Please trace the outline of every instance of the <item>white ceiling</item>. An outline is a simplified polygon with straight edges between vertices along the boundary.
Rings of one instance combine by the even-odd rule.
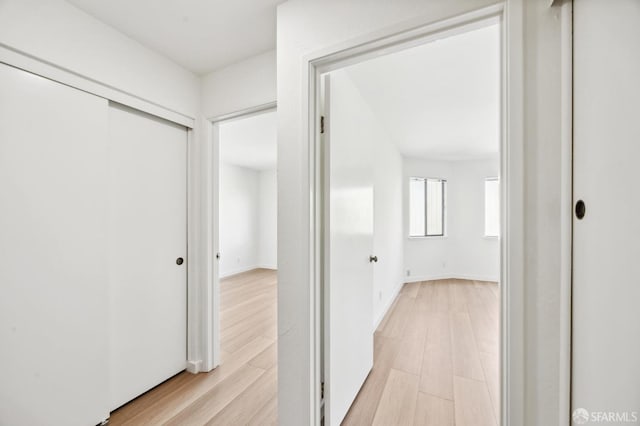
[[[404,156],[446,160],[458,160],[488,158],[497,154],[499,150],[500,122],[499,116],[500,106],[500,41],[498,25],[493,25],[351,66],[347,72],[392,138]]]
[[[202,74],[243,59],[275,48],[276,40],[276,7],[282,0],[82,0],[66,0],[98,19],[197,74]]]
[[[257,170],[272,170],[276,168],[277,162],[277,124],[276,111],[261,114],[226,122],[220,123],[220,155],[223,162]]]

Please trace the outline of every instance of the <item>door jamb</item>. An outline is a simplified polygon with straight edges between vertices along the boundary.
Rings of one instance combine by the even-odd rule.
[[[205,238],[205,248],[204,252],[207,272],[204,281],[202,321],[202,364],[199,370],[205,372],[210,371],[220,365],[220,290],[219,263],[216,259],[216,255],[219,251],[219,150],[220,143],[219,136],[219,125],[224,122],[245,118],[264,113],[273,111],[277,109],[277,102],[274,101],[221,115],[208,117],[204,126],[206,133],[206,163],[204,176],[206,180],[203,185],[205,192],[205,219],[207,226],[207,232],[204,232]]]
[[[500,425],[522,424],[524,419],[524,259],[524,202],[521,191],[524,187],[523,160],[523,104],[524,70],[522,61],[523,29],[523,16],[522,3],[510,8],[505,2],[434,23],[427,20],[421,25],[402,29],[385,37],[373,34],[350,44],[325,49],[305,57],[304,63],[309,66],[302,85],[309,88],[303,94],[303,103],[309,108],[303,124],[306,129],[309,147],[310,213],[310,280],[312,340],[310,394],[312,406],[310,424],[320,424],[323,402],[321,397],[322,377],[322,296],[324,259],[323,254],[323,199],[327,188],[323,185],[320,122],[321,103],[320,80],[321,74],[365,60],[451,35],[461,29],[467,31],[474,25],[484,24],[487,20],[496,19],[501,22],[501,179],[501,212],[503,219],[501,225],[501,265],[500,384]]]

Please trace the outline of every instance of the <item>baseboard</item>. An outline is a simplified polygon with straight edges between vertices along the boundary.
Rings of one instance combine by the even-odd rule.
[[[257,268],[264,269],[272,270],[276,271],[277,269],[277,265],[263,265],[265,264],[257,266]]]
[[[389,298],[389,300],[379,316],[376,320],[374,324],[373,330],[375,331],[384,318],[395,301],[403,286],[405,282],[399,282],[399,283],[394,290],[392,297]]]
[[[189,373],[194,374],[201,372],[202,361],[201,360],[197,360],[195,361],[187,361],[187,364],[186,369]]]
[[[257,265],[253,265],[251,266],[245,267],[234,270],[220,275],[220,278],[226,278],[246,272],[256,269],[260,268],[261,267]]]
[[[408,283],[425,281],[429,281],[451,279],[471,280],[478,281],[497,282],[500,280],[495,277],[489,277],[477,275],[457,274],[451,273],[447,273],[449,274],[431,275],[415,276],[405,277],[405,282]]]

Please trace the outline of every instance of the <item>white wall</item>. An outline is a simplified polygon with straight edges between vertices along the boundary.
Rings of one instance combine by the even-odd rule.
[[[525,185],[508,189],[513,202],[525,208],[524,232],[511,248],[516,262],[524,262],[523,284],[526,293],[512,292],[509,300],[524,313],[523,322],[512,324],[513,365],[525,367],[512,371],[511,384],[524,383],[525,393],[512,389],[513,409],[522,416],[512,419],[513,424],[538,425],[562,424],[559,403],[562,378],[559,373],[562,357],[559,323],[561,319],[560,299],[564,274],[560,262],[563,246],[561,217],[566,213],[561,197],[562,144],[561,37],[560,9],[544,1],[507,0],[510,68],[513,73],[525,72],[524,86],[511,82],[507,94],[510,100],[526,99],[525,104],[512,103],[510,137],[517,141],[523,140],[525,152],[515,149],[508,154],[517,163],[511,173],[524,179]],[[309,285],[309,189],[308,148],[302,141],[305,136],[303,125],[305,107],[303,103],[305,60],[311,53],[322,50],[325,54],[344,48],[348,41],[372,32],[391,33],[390,27],[400,22],[435,21],[493,4],[491,0],[430,1],[400,0],[391,2],[362,0],[316,2],[312,0],[289,0],[278,8],[279,204],[287,207],[279,213],[279,255],[281,259],[279,271],[279,361],[288,368],[279,370],[279,422],[284,425],[308,424],[312,414],[312,397],[311,391],[313,360],[310,346],[312,313],[310,307],[312,289]]]
[[[219,224],[220,234],[220,276],[224,277],[257,268],[277,269],[277,184],[276,171],[259,171],[222,162],[220,174],[220,220]]]
[[[41,59],[71,71],[191,117],[196,117],[200,104],[200,80],[197,76],[157,53],[145,47],[63,0],[0,0],[0,44]]]
[[[204,116],[211,118],[276,101],[276,54],[273,50],[255,56],[212,72],[202,77],[202,106]]]
[[[449,213],[451,224],[449,235],[452,243],[450,255],[450,266],[453,277],[491,281],[499,281],[500,273],[500,244],[498,238],[488,238],[484,236],[485,178],[499,176],[499,161],[497,157],[493,160],[469,161],[458,161],[453,163],[453,177],[448,196],[452,207]]]
[[[277,174],[276,170],[268,170],[259,172],[259,236],[258,259],[258,266],[262,268],[273,269],[277,269]]]
[[[499,176],[499,162],[497,158],[493,160],[439,161],[404,158],[404,206],[405,210],[403,235],[405,249],[405,280],[409,282],[445,278],[461,278],[491,281],[498,281],[500,273],[500,250],[498,238],[484,238],[484,178]],[[409,204],[408,185],[409,177],[439,177],[447,180],[446,199],[446,237],[408,238],[409,231],[408,208]],[[406,273],[409,269],[410,275]]]
[[[222,163],[220,174],[220,251],[221,255],[220,264],[220,276],[222,277],[253,269],[258,266],[259,224],[259,172],[251,169]]]

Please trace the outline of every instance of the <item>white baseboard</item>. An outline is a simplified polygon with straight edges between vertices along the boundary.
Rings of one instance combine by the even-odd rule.
[[[399,282],[395,289],[394,289],[392,297],[390,297],[386,305],[376,320],[374,324],[373,331],[377,330],[378,327],[381,322],[393,304],[404,284],[404,282]]]
[[[250,271],[255,269],[260,268],[260,266],[254,265],[250,266],[249,266],[236,269],[220,275],[220,278],[226,278],[235,275]]]
[[[262,265],[257,266],[257,268],[264,269],[273,270],[277,270],[277,265],[266,265],[262,264]]]
[[[454,279],[469,280],[480,281],[497,282],[500,280],[496,277],[491,277],[476,275],[458,274],[450,273],[446,273],[448,274],[433,275],[413,276],[405,277],[405,282],[408,283],[424,281],[428,281],[450,279]]]
[[[201,372],[202,361],[201,360],[197,360],[195,361],[187,361],[187,364],[186,369],[189,373],[194,374]]]

